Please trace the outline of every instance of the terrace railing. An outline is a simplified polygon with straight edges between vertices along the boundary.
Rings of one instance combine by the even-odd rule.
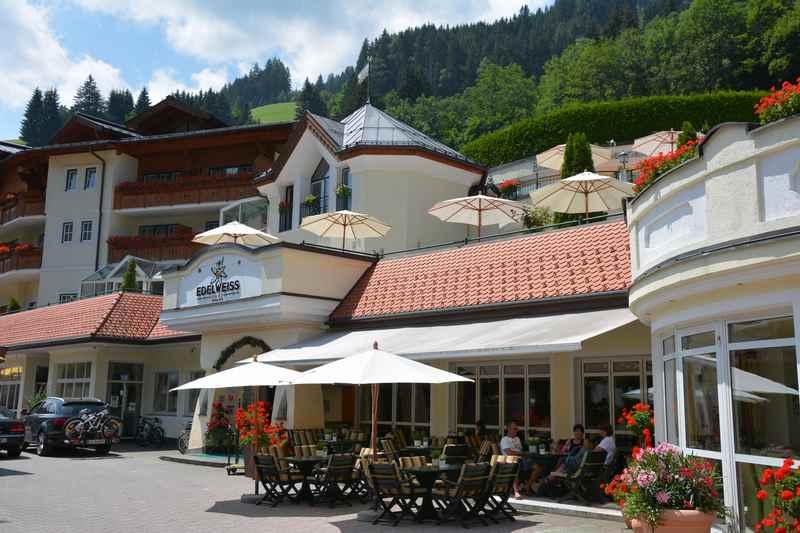
[[[44,215],[44,194],[40,191],[25,191],[14,194],[0,204],[0,225],[8,223],[15,219],[28,216]]]
[[[0,254],[0,274],[19,270],[32,269],[40,269],[42,261],[42,248],[29,248],[24,250],[14,250]]]
[[[249,197],[258,196],[258,192],[252,181],[252,175],[248,173],[235,176],[214,177],[196,176],[182,176],[172,183],[135,181],[123,182],[115,188],[114,199],[114,209],[144,208],[185,204],[198,204],[216,202],[229,202]]]

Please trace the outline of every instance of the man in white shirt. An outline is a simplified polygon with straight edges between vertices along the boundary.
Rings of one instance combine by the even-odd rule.
[[[519,428],[516,421],[511,421],[508,426],[506,435],[501,438],[500,445],[501,454],[509,456],[522,456],[522,444],[518,434]],[[520,481],[518,477],[514,482],[514,498],[518,499],[521,498],[519,490]],[[520,476],[524,470],[528,470],[525,459],[520,459]]]
[[[606,425],[600,428],[600,431],[602,439],[595,449],[595,451],[606,451],[606,457],[605,464],[608,465],[613,461],[616,448],[613,436],[613,430],[610,425]]]

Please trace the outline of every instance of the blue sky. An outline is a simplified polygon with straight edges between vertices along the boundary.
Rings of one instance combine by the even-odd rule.
[[[128,88],[136,94],[146,84],[154,101],[175,90],[218,88],[252,66],[276,55],[289,65],[295,85],[310,77],[337,71],[354,62],[364,37],[373,38],[385,28],[391,31],[425,23],[454,24],[494,19],[514,14],[525,2],[533,9],[553,2],[549,0],[442,0],[436,1],[408,0],[295,0],[291,1],[237,0],[56,0],[49,2],[29,0],[0,0],[0,35],[4,36],[0,64],[0,139],[17,138],[22,113],[34,87],[57,87],[64,104],[71,105],[76,88],[91,72],[105,95],[112,88]]]

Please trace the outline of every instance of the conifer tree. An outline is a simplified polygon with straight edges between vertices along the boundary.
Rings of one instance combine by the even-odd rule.
[[[20,130],[20,135],[23,141],[32,146],[39,146],[45,143],[42,132],[43,114],[43,99],[41,90],[36,86],[26,108]]]
[[[48,144],[57,131],[63,126],[66,113],[62,108],[57,90],[54,87],[44,92],[43,107],[42,136],[43,144]]]
[[[124,291],[133,291],[137,289],[136,280],[136,262],[133,260],[129,260],[122,280],[121,289]]]
[[[123,123],[128,115],[134,110],[134,101],[131,93],[128,89],[121,90],[113,89],[109,95],[107,105],[107,115],[108,119],[119,123]]]
[[[139,114],[145,111],[150,108],[151,104],[148,91],[146,87],[143,87],[138,96],[134,109],[134,114]]]
[[[574,134],[570,133],[567,138],[564,151],[561,169],[561,178],[563,179],[572,175],[573,164],[575,157]]]
[[[296,118],[301,119],[306,110],[322,116],[327,116],[328,112],[327,107],[320,93],[319,89],[306,78],[303,87],[297,97]]]
[[[103,116],[105,113],[105,103],[97,85],[92,75],[89,75],[82,85],[81,85],[76,93],[72,110],[75,112],[80,112],[95,116]]]
[[[573,135],[573,141],[574,159],[572,163],[572,173],[569,175],[574,175],[586,171],[594,172],[595,169],[593,161],[591,147],[585,134],[580,132]]]

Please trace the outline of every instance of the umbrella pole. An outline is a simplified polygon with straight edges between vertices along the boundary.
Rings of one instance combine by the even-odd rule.
[[[258,409],[257,408],[258,386],[252,386],[254,412],[256,423],[256,434],[252,443],[253,455],[254,480],[255,484],[255,494],[258,495],[259,489],[259,473],[257,468],[255,468],[255,458],[258,453],[258,439],[259,427],[257,416]],[[253,362],[258,362],[257,354],[254,354],[253,358]]]
[[[482,210],[480,206],[479,205],[478,212],[478,217],[477,236],[478,241],[481,237],[482,214]]]
[[[588,201],[588,194],[589,196],[588,190],[584,192],[585,200],[585,215],[584,224],[588,223],[588,216],[589,212]]]
[[[371,428],[371,444],[374,462],[377,458],[377,417],[379,393],[379,384],[371,384],[372,405]]]
[[[346,245],[345,238],[347,225],[346,222],[343,226],[342,246],[342,250],[345,250]]]

